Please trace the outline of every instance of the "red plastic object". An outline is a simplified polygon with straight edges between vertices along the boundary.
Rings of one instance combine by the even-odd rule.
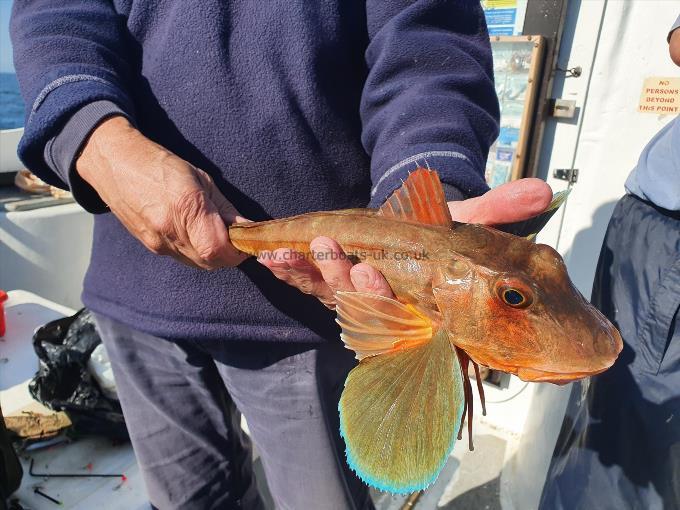
[[[0,337],[4,337],[6,330],[6,326],[4,308],[4,301],[8,300],[8,295],[2,290],[0,290]]]

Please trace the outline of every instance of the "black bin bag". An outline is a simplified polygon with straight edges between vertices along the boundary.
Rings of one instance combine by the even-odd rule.
[[[37,329],[33,337],[34,348],[40,361],[40,368],[29,385],[29,390],[33,397],[51,409],[65,412],[71,420],[76,433],[102,435],[115,439],[127,439],[128,436],[119,402],[106,396],[88,370],[87,364],[93,351],[101,342],[92,313],[86,309],[82,309],[73,316],[56,320]]]
[[[20,487],[23,472],[22,467],[10,439],[10,435],[6,429],[1,407],[0,410],[0,510],[6,510],[6,501],[9,496]]]

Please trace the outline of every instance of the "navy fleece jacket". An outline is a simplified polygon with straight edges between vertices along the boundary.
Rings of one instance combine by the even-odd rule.
[[[482,174],[488,149],[497,134],[498,108],[493,83],[491,54],[483,13],[477,0],[400,0],[186,0],[33,0],[15,2],[11,25],[15,65],[28,110],[19,156],[32,171],[51,184],[71,187],[82,205],[96,214],[92,255],[82,299],[92,310],[151,334],[171,338],[314,341],[338,337],[332,314],[312,298],[277,280],[252,258],[238,267],[209,272],[188,267],[170,258],[150,254],[107,210],[95,192],[73,172],[73,162],[88,133],[107,115],[124,113],[144,134],[211,175],[227,198],[248,218],[262,220],[315,211],[379,205],[419,162],[438,169],[444,182],[471,196],[487,190]]]

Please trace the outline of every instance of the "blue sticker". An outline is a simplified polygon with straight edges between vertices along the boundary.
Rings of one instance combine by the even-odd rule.
[[[519,137],[519,129],[511,127],[502,127],[499,134],[498,143],[501,145],[511,146],[515,145],[518,141]]]
[[[485,14],[486,20],[488,25],[514,25],[515,23],[517,8],[511,8],[509,9],[493,9],[485,10]]]
[[[490,35],[505,36],[510,36],[514,35],[514,26],[500,27],[502,26],[492,27],[490,26],[488,30]]]
[[[515,151],[511,148],[504,148],[498,147],[497,150],[496,155],[496,159],[500,161],[509,162],[511,162],[513,158],[514,152]]]

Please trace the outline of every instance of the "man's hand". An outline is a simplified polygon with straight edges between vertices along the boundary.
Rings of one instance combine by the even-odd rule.
[[[280,279],[298,288],[303,292],[314,295],[330,308],[335,308],[335,291],[356,291],[376,293],[388,297],[394,297],[389,284],[378,270],[365,263],[353,265],[344,255],[340,246],[332,239],[325,237],[318,237],[311,242],[310,247],[313,254],[324,254],[315,258],[318,268],[301,254],[288,249],[279,249],[272,253],[262,254],[258,260],[267,267]],[[515,181],[499,186],[479,197],[457,202],[448,202],[452,216],[455,221],[493,225],[512,223],[530,218],[544,211],[548,206],[552,198],[552,190],[542,179],[528,178]]]
[[[244,220],[221,193],[208,175],[145,137],[120,115],[106,120],[93,131],[76,163],[76,170],[83,179],[94,188],[124,226],[153,253],[171,256],[189,265],[206,269],[237,265],[246,257],[231,245],[226,225]]]
[[[525,220],[533,217],[541,213],[549,206],[553,195],[550,186],[541,179],[533,178],[525,178],[503,184],[489,191],[482,196],[455,202],[449,202],[449,207],[452,217],[455,221],[488,225],[501,225]]]
[[[393,297],[392,289],[379,271],[366,263],[359,263],[355,265],[347,258],[338,243],[330,238],[322,236],[316,238],[309,244],[317,266],[313,263],[306,259],[304,255],[289,249],[283,248],[270,252],[262,252],[257,260],[270,269],[276,277],[297,288],[305,293],[314,295],[329,308],[335,309],[335,291],[355,291],[376,293],[388,297]]]

